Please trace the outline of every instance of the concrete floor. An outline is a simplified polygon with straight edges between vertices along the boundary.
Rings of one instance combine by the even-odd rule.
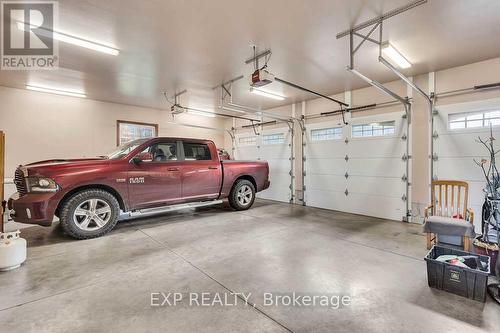
[[[75,241],[63,236],[57,226],[52,228],[32,227],[23,230],[23,236],[29,241],[28,260],[20,269],[0,274],[0,332],[156,332],[444,332],[463,332],[498,331],[500,324],[500,308],[488,298],[486,305],[428,287],[424,257],[427,251],[420,226],[349,214],[267,201],[258,201],[252,209],[244,212],[235,212],[226,207],[174,213],[152,218],[121,222],[113,232],[103,238],[84,241]],[[195,307],[183,302],[177,306],[151,307],[151,292],[220,292],[251,292],[250,307],[240,300],[236,306]],[[294,291],[302,293],[351,296],[351,304],[337,309],[321,307],[264,306],[263,293],[268,292],[278,295]]]

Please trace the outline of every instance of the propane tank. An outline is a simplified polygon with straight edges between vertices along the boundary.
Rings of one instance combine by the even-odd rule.
[[[14,232],[0,233],[0,271],[6,271],[14,269],[20,267],[21,264],[25,262],[27,255],[27,244],[26,240],[20,237],[20,231],[18,230]]]

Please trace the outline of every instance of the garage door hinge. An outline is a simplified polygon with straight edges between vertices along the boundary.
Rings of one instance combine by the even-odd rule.
[[[347,197],[349,193],[347,189],[346,189],[344,193],[345,193],[345,194]]]
[[[344,142],[347,144],[349,143],[349,139],[347,137]]]
[[[305,162],[306,161],[306,157],[304,157],[301,159]]]
[[[403,140],[406,140],[407,138],[406,134],[402,134],[404,135],[400,138]]]
[[[438,135],[437,131],[434,131],[433,136],[432,135],[433,139],[437,139],[439,135]]]
[[[402,156],[402,160],[404,161],[408,161],[406,160],[411,159],[411,155],[406,155],[406,153]]]
[[[437,161],[438,159],[438,155],[434,153],[432,157],[432,159],[433,161]]]
[[[349,159],[348,155],[345,156],[345,161],[347,162]]]
[[[347,172],[346,172],[344,176],[345,176],[346,180],[349,176]]]
[[[305,177],[306,176],[306,172],[305,171],[301,174]]]
[[[432,115],[433,114],[434,115],[438,115],[439,113],[440,112],[436,109],[433,109]]]
[[[402,181],[406,182],[408,179],[406,175],[403,175],[402,177]]]
[[[407,117],[406,113],[405,115],[404,113],[402,116],[402,119],[406,119]]]
[[[408,200],[407,199],[406,195],[403,195],[401,199],[404,201]]]
[[[305,193],[306,190],[306,186],[303,186],[303,190]]]

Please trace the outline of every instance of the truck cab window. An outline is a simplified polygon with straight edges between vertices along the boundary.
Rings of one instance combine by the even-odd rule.
[[[178,160],[177,153],[177,143],[165,143],[161,142],[148,147],[142,152],[148,152],[152,154],[153,158],[152,162],[159,162],[176,161]]]
[[[189,161],[196,160],[211,160],[211,156],[210,151],[207,144],[190,143],[184,142],[183,144],[184,150],[185,160]]]

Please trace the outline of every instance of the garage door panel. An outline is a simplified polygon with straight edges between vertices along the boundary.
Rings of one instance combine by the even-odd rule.
[[[367,176],[390,177],[402,177],[405,172],[405,164],[400,157],[395,158],[385,158],[381,159],[373,158],[363,158],[349,159],[349,175]]]
[[[391,139],[384,138],[376,139],[370,138],[365,139],[354,139],[349,142],[349,152],[348,154],[349,158],[365,158],[369,157],[373,158],[396,157],[400,158],[404,155],[405,151],[405,145],[401,144],[402,140],[399,138],[389,138]]]
[[[353,176],[348,178],[347,181],[349,192],[353,192],[366,194],[370,194],[379,196],[383,196],[401,198],[405,192],[405,187],[404,183],[401,179],[374,177],[357,177]]]
[[[240,160],[257,160],[258,158],[258,149],[255,147],[247,147],[243,148],[239,147],[241,148],[236,148],[235,153],[235,159]]]
[[[344,158],[336,159],[322,159],[308,158],[307,171],[307,175],[311,174],[324,175],[344,175],[347,170],[347,164]]]
[[[463,157],[461,158],[439,158],[434,164],[437,174],[442,175],[442,179],[460,180],[469,181],[476,181],[483,182],[483,187],[484,185],[485,179],[483,174],[481,168],[474,163],[471,157]],[[480,160],[480,157],[477,158]]]
[[[480,205],[482,206],[484,199],[484,194],[483,190],[485,186],[486,185],[482,182],[468,182],[469,186],[469,203],[471,204]]]
[[[488,155],[488,152],[484,146],[477,142],[478,135],[484,138],[487,136],[489,137],[489,133],[485,132],[484,133],[475,135],[462,133],[441,135],[435,140],[435,152],[438,156],[449,157],[473,156],[482,155]]]
[[[307,153],[306,157],[323,158],[345,158],[347,151],[347,146],[344,142],[328,141],[325,143],[312,143],[307,145],[306,148]]]
[[[291,152],[291,148],[287,145],[278,145],[260,146],[260,153],[262,157],[281,159],[288,159],[290,156]]]
[[[435,176],[439,179],[465,180],[469,185],[468,206],[473,209],[475,216],[475,225],[476,231],[480,232],[481,216],[481,209],[484,198],[483,188],[487,184],[479,166],[474,163],[473,159],[479,160],[482,158],[489,160],[489,154],[486,148],[482,144],[477,142],[478,136],[485,140],[489,138],[491,134],[489,127],[483,127],[452,130],[448,128],[449,115],[454,114],[479,114],[491,111],[498,110],[500,106],[500,99],[491,99],[441,106],[437,107],[438,113],[434,118],[435,131],[439,135],[434,140],[434,150],[438,159],[434,163]],[[493,137],[500,138],[500,127],[493,127]],[[496,140],[495,142],[496,149],[500,149]]]
[[[290,170],[291,166],[291,164],[289,160],[279,159],[266,159],[269,165],[269,169],[271,173],[284,173],[288,174]]]
[[[268,189],[258,193],[256,197],[264,199],[275,200],[285,202],[289,202],[290,198],[290,191],[288,187],[282,187],[274,185]]]
[[[327,176],[321,175],[313,175],[308,175],[309,181],[307,191],[312,190],[328,190],[345,191],[347,184],[346,180],[344,176],[340,176],[328,175]]]
[[[400,139],[406,131],[405,123],[402,117],[402,113],[398,113],[352,118],[349,125],[343,126],[342,133],[342,139],[308,143],[306,147],[306,205],[398,220],[404,217],[405,203],[401,198],[406,191],[405,184],[402,178],[406,171],[406,163],[401,159],[406,152],[406,141]],[[395,121],[395,134],[389,137],[373,137],[351,138],[352,124],[368,124],[387,121]],[[316,128],[338,127],[338,125],[328,126],[321,124],[315,124]],[[308,125],[308,137],[312,128]],[[349,193],[348,197],[344,193],[346,189]],[[380,207],[386,208],[381,212]],[[344,141],[347,136],[349,142]],[[345,178],[346,171],[349,176]],[[348,160],[344,160],[347,154]]]
[[[381,197],[374,195],[369,195],[360,193],[350,192],[348,196],[349,200],[346,200],[345,211],[352,213],[396,220],[401,220],[404,215],[404,201],[400,198]],[[361,205],[357,203],[362,203]]]
[[[346,203],[347,199],[343,191],[340,192],[328,190],[318,190],[312,189],[306,191],[306,204],[309,206],[327,209],[334,210],[343,211]]]

